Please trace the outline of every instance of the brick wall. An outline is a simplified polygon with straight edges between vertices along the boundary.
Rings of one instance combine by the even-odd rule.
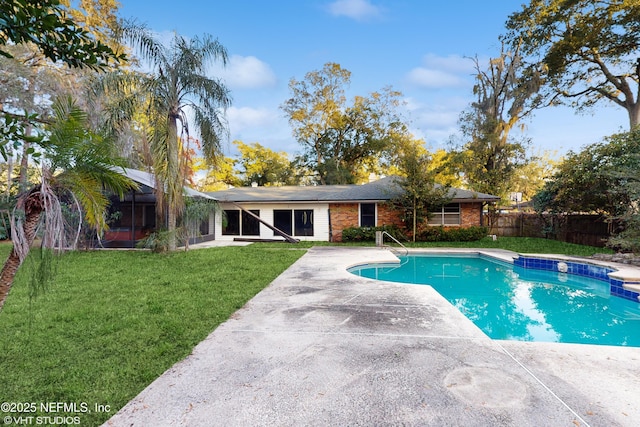
[[[331,226],[330,241],[334,242],[338,242],[342,241],[342,229],[350,227],[359,227],[359,203],[345,203],[343,204],[329,204]],[[481,203],[460,203],[461,215],[461,227],[480,226],[481,211],[482,207]],[[400,214],[385,203],[377,203],[377,226],[388,225],[394,224],[404,228],[405,225],[400,218]]]
[[[330,241],[335,242],[342,242],[342,229],[350,227],[355,227],[359,226],[359,203],[345,203],[343,204],[329,204],[331,229],[330,236]]]
[[[480,222],[482,207],[482,203],[460,203],[461,217],[461,227],[480,226]]]
[[[377,225],[379,226],[388,225],[392,225],[394,224],[404,228],[404,223],[400,217],[400,213],[396,210],[392,209],[392,207],[385,203],[379,203],[377,206]]]

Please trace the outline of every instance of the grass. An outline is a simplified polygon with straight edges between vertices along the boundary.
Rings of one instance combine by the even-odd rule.
[[[500,237],[495,241],[488,236],[483,239],[475,242],[457,242],[453,244],[449,242],[419,243],[409,245],[412,247],[447,247],[470,248],[492,248],[509,250],[520,253],[536,253],[559,254],[579,256],[590,256],[596,253],[613,253],[613,251],[607,248],[601,248],[574,244],[547,239],[535,238]]]
[[[205,249],[162,255],[146,252],[112,251],[68,253],[58,261],[56,277],[46,293],[29,302],[26,279],[29,268],[22,270],[0,315],[0,385],[0,402],[85,402],[91,409],[97,404],[111,407],[109,412],[78,414],[54,414],[79,416],[82,426],[101,424],[173,364],[187,356],[192,348],[304,253],[299,250],[263,250],[250,246]]]
[[[546,239],[538,238],[500,237],[494,241],[490,236],[477,241],[467,242],[401,242],[406,246],[412,248],[437,248],[441,247],[458,248],[486,248],[505,249],[520,253],[536,253],[559,254],[578,256],[590,256],[596,253],[613,253],[611,249],[586,246]],[[301,247],[307,247],[323,245],[337,245],[327,242],[301,242],[296,246]],[[342,244],[348,246],[373,246],[375,242],[360,242],[358,243]],[[281,247],[283,243],[259,243],[265,247]],[[385,243],[393,247],[398,245],[388,239],[385,239]]]
[[[193,347],[302,255],[306,248],[330,243],[303,242],[299,244],[263,243],[242,247],[224,247],[163,254],[135,251],[112,251],[78,252],[66,254],[57,262],[57,274],[46,292],[34,300],[29,300],[27,281],[30,270],[28,263],[20,270],[13,289],[0,315],[0,402],[67,402],[86,403],[91,413],[59,413],[53,415],[78,416],[82,426],[100,425],[167,369],[190,353]],[[585,256],[606,250],[542,239],[500,238],[467,243],[433,243],[407,244],[413,247],[467,247],[500,248],[532,253],[556,253]],[[0,244],[0,258],[5,259],[11,246]],[[109,406],[109,411],[93,412],[95,405]],[[361,245],[373,246],[370,241]]]

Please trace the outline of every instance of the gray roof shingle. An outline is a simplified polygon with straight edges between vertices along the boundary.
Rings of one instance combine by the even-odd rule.
[[[127,168],[123,168],[124,173],[123,174],[130,179],[140,184],[144,185],[153,189],[156,187],[156,183],[155,176],[152,174],[144,171],[133,169]],[[199,192],[187,186],[184,186],[184,190],[185,194],[189,197],[197,197],[207,199],[211,199],[213,198],[205,193]]]
[[[361,185],[341,185],[262,187],[238,187],[220,191],[205,193],[221,202],[249,202],[258,203],[281,202],[342,202],[383,201],[390,200],[398,196],[402,190],[396,183],[397,177],[392,176]],[[449,193],[453,201],[457,202],[474,201],[498,201],[499,197],[467,190],[451,188]]]

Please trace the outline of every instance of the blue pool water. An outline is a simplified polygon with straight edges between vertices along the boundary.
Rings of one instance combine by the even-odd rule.
[[[350,269],[353,274],[374,279],[406,283],[430,285],[488,335],[494,339],[593,344],[640,347],[640,303],[610,295],[609,282],[565,273],[527,269],[478,255],[455,256],[411,255],[400,259],[400,266],[387,264],[361,266]]]

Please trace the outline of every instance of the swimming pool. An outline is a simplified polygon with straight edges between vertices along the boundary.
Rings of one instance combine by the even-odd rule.
[[[351,273],[364,277],[381,280],[431,286],[493,339],[592,344],[640,347],[640,302],[611,295],[610,282],[586,276],[527,268],[476,254],[462,255],[430,255],[420,254],[400,257],[400,264],[372,264],[348,269]]]

